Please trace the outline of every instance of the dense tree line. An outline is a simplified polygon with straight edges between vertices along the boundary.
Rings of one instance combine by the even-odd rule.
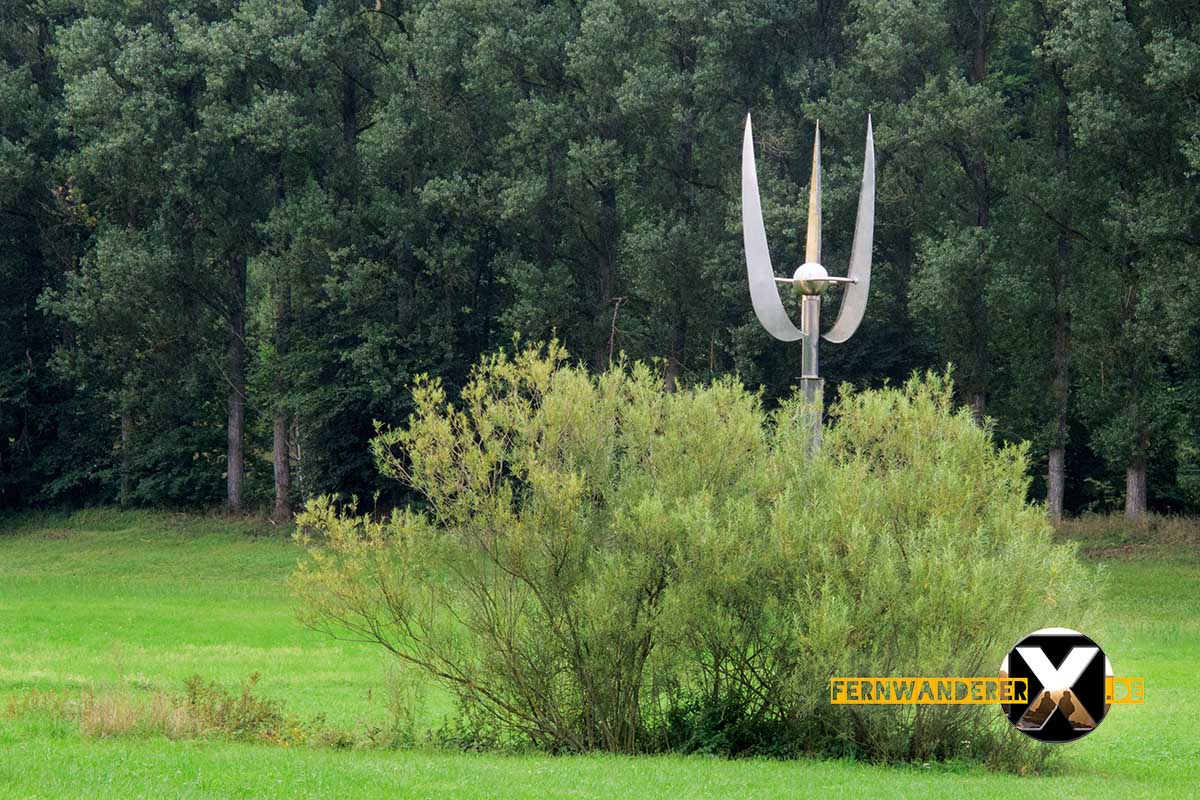
[[[849,344],[823,349],[830,383],[899,381],[914,369],[954,363],[958,393],[1006,439],[1028,439],[1050,511],[1124,507],[1127,512],[1200,510],[1200,7],[1185,2],[1092,0],[735,0],[715,5],[657,0],[10,0],[0,11],[0,506],[109,502],[179,506],[274,507],[279,516],[317,492],[386,493],[365,446],[376,421],[399,422],[411,411],[407,387],[422,372],[459,387],[479,355],[513,340],[559,337],[575,356],[598,370],[620,355],[656,361],[666,388],[736,371],[774,401],[796,380],[800,354],[759,330],[748,302],[738,220],[739,143],[745,112],[754,110],[763,201],[777,265],[801,260],[810,135],[820,119],[825,153],[825,261],[836,274],[847,263],[867,112],[874,115],[879,179],[873,296],[862,329]]]

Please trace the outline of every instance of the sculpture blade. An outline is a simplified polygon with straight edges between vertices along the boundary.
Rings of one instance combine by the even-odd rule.
[[[759,321],[769,334],[782,341],[795,341],[803,338],[803,334],[792,322],[783,306],[776,285],[770,258],[760,202],[753,149],[751,118],[748,114],[745,129],[742,159],[742,226],[750,292],[754,310]]]
[[[845,287],[838,317],[833,327],[822,336],[829,342],[840,343],[848,340],[856,331],[864,316],[868,297],[872,256],[875,194],[875,166],[872,123],[868,116],[868,123],[862,184],[858,207],[855,232],[852,247],[848,277],[857,281]]]

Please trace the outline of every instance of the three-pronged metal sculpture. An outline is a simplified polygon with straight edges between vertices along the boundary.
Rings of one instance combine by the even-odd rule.
[[[830,276],[821,262],[821,189],[819,124],[815,136],[809,203],[805,261],[790,278],[775,277],[771,263],[760,202],[753,148],[751,119],[747,115],[742,156],[742,224],[751,298],[757,318],[769,334],[783,341],[801,340],[803,344],[801,386],[804,399],[812,418],[811,447],[816,449],[820,439],[822,384],[818,371],[819,314],[822,294],[833,283],[845,284],[839,315],[833,327],[822,336],[831,343],[842,343],[852,336],[863,319],[869,291],[874,219],[875,172],[872,126],[868,116],[864,168],[848,275],[843,277]],[[795,327],[784,307],[777,287],[778,283],[791,284],[801,296],[801,320],[799,328]]]

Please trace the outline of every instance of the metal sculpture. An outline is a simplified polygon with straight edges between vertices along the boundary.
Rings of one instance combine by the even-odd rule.
[[[863,175],[848,274],[845,278],[830,276],[821,262],[821,188],[819,123],[815,135],[809,203],[805,261],[790,278],[775,277],[771,263],[760,202],[753,148],[751,118],[747,115],[742,156],[742,225],[751,299],[757,318],[769,334],[783,341],[803,341],[801,392],[812,416],[812,448],[819,446],[822,381],[818,374],[819,317],[822,293],[833,284],[845,284],[839,313],[833,327],[822,336],[832,343],[843,343],[855,333],[864,316],[869,290],[874,220],[875,174],[872,125],[868,117]],[[801,313],[800,328],[795,326],[784,307],[776,284],[792,284],[800,295]]]

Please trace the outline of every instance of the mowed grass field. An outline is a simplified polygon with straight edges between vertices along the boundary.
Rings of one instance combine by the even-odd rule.
[[[284,702],[287,711],[305,719],[323,714],[329,725],[356,730],[388,721],[385,696],[391,662],[376,647],[332,641],[299,625],[286,585],[300,552],[284,535],[262,535],[262,525],[153,513],[101,511],[59,516],[0,518],[0,799],[168,797],[606,798],[991,797],[1200,797],[1200,563],[1193,550],[1122,547],[1119,531],[1105,527],[1103,568],[1108,572],[1104,616],[1089,633],[1105,648],[1118,674],[1146,677],[1147,704],[1115,708],[1097,732],[1064,748],[1050,775],[1020,776],[961,766],[889,767],[838,761],[723,760],[700,757],[539,756],[462,753],[428,747],[405,750],[355,749],[239,743],[214,738],[173,740],[152,734],[89,739],[73,724],[32,714],[5,714],[8,704],[36,692],[179,693],[190,674],[235,687],[253,673],[261,675],[254,692]],[[434,689],[421,708],[431,726],[453,713],[447,695]]]

